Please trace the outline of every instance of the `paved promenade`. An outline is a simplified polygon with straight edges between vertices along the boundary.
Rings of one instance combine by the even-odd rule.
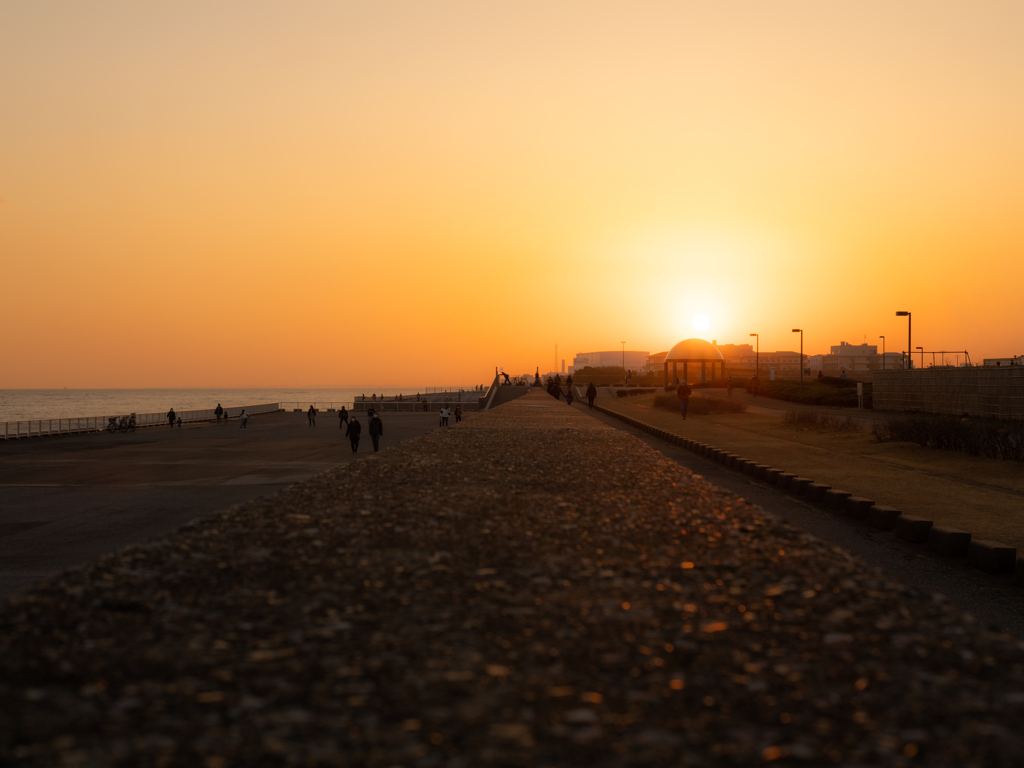
[[[126,434],[92,434],[0,442],[0,597],[29,586],[49,573],[88,561],[132,543],[160,537],[192,519],[281,489],[354,459],[335,414],[320,413],[316,428],[309,428],[305,414],[281,413],[252,417],[246,430],[239,430],[239,422],[189,424],[181,428],[149,428]],[[386,414],[384,448],[438,427],[437,414]],[[373,450],[362,415],[364,428],[359,458]]]
[[[1019,721],[1024,712],[1024,650],[1007,636],[993,633],[942,599],[887,583],[863,564],[701,480],[637,440],[542,394],[532,394],[468,421],[195,524],[154,546],[135,548],[56,578],[0,607],[0,761],[32,765],[287,765],[452,766],[847,765],[1012,766],[1024,763]]]

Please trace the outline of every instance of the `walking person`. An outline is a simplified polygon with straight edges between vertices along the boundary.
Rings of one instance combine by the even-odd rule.
[[[760,381],[759,377],[755,374],[749,381],[748,385],[747,390],[751,393],[752,397],[756,397],[758,393],[760,385]]]
[[[597,395],[597,391],[595,385],[591,382],[588,386],[586,393],[587,401],[588,399],[589,409],[592,410],[593,409],[595,400]]]
[[[176,415],[172,407],[167,414],[167,419],[170,427],[173,429],[174,425],[175,425]]]
[[[182,425],[182,420],[180,416],[178,416],[176,420],[177,427],[180,429]]]
[[[224,413],[224,410],[219,402],[214,412],[216,417],[217,423],[219,424]]]
[[[358,451],[361,429],[361,425],[356,416],[354,414],[348,423],[345,435],[350,439],[352,451],[354,453]]]
[[[456,424],[460,423],[462,419],[462,409],[460,404],[455,410],[455,420]]]
[[[447,405],[442,405],[440,413],[440,426],[447,428],[448,426],[448,420],[450,416],[450,411]]]
[[[726,388],[727,388],[728,397],[731,398],[733,393],[734,385],[733,379],[730,375],[727,380]]]
[[[566,396],[566,400],[567,404],[571,407],[574,399],[571,385],[569,387]]]
[[[689,399],[692,394],[692,389],[684,379],[680,384],[676,391],[678,397],[680,401],[681,413],[683,420],[686,420],[687,413],[688,409]]]
[[[249,417],[249,415],[244,408],[243,409],[240,415],[240,429],[247,429],[247,424]]]
[[[339,429],[343,428],[344,424],[347,428],[348,422],[348,413],[344,405],[343,405],[338,413],[339,419]]]
[[[311,404],[307,413],[308,422],[310,427],[315,427],[315,420],[317,411],[312,404]]]
[[[374,411],[369,418],[369,432],[373,446],[374,453],[379,451],[379,442],[380,438],[383,434],[383,425],[379,415]]]

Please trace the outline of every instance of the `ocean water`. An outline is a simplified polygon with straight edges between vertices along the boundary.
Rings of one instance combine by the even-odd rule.
[[[375,394],[390,397],[398,394],[409,395],[446,389],[456,391],[459,387],[424,387],[394,388],[317,388],[209,389],[98,389],[0,390],[0,422],[9,421],[105,416],[133,413],[164,413],[173,407],[176,411],[215,407],[219,403],[225,407],[254,405],[275,402],[287,403],[289,407],[307,408],[312,403],[318,408],[350,406],[357,396]],[[464,390],[473,389],[469,384]]]

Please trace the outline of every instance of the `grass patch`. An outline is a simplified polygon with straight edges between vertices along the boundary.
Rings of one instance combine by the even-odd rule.
[[[799,403],[829,407],[850,407],[854,408],[858,407],[856,381],[827,377],[820,380],[816,379],[805,381],[802,387],[799,382],[789,381],[763,381],[757,394],[776,399]],[[872,408],[872,383],[864,383],[864,408]]]
[[[688,414],[695,415],[703,415],[746,412],[747,408],[745,404],[738,401],[707,397],[691,397],[689,403]],[[680,409],[679,397],[674,395],[656,395],[653,403],[654,407],[668,410],[678,413]]]
[[[1014,421],[965,417],[955,417],[924,415],[916,415],[908,417],[892,419],[873,428],[872,433],[878,442],[911,442],[922,446],[987,458],[1024,462],[1024,423]]]

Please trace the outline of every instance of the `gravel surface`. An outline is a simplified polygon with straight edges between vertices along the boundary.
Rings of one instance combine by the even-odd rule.
[[[200,521],[151,546],[133,548],[49,580],[0,607],[0,762],[30,765],[221,766],[247,765],[458,766],[598,766],[791,764],[1005,766],[1024,764],[1018,721],[1024,713],[1024,646],[984,627],[943,600],[888,583],[874,570],[700,479],[639,441],[537,393],[288,490]]]

